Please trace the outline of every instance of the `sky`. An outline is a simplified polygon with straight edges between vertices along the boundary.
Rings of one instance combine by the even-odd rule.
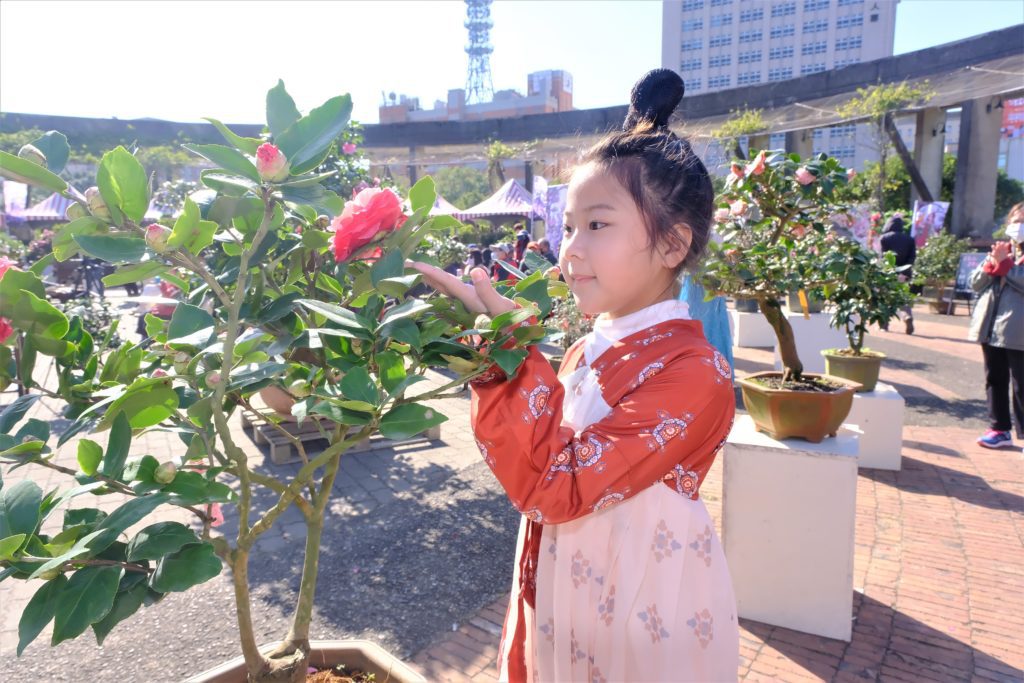
[[[0,111],[127,119],[148,117],[177,121],[196,121],[207,115],[231,123],[262,123],[266,91],[281,78],[303,112],[342,92],[353,94],[355,119],[374,124],[383,91],[415,96],[428,109],[451,88],[464,87],[467,69],[465,7],[461,0],[356,2],[304,1],[221,2],[196,0],[172,2],[51,2],[35,0],[0,0]],[[494,90],[512,88],[525,92],[528,72],[561,68],[573,74],[575,107],[582,109],[624,104],[634,81],[647,70],[660,66],[662,2],[649,0],[496,0],[492,6],[491,65]],[[896,55],[1024,22],[1024,3],[1020,0],[902,0],[897,10]]]

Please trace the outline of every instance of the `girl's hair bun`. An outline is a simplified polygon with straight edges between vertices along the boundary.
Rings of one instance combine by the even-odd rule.
[[[675,71],[662,68],[650,71],[637,81],[631,92],[629,109],[622,130],[627,131],[645,124],[657,129],[667,129],[669,119],[682,99],[684,92],[684,81]]]

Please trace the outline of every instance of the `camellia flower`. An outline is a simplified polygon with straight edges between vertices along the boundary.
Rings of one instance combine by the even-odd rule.
[[[14,261],[3,256],[0,256],[0,279],[2,279],[7,270],[16,265]]]
[[[737,180],[741,179],[745,176],[745,172],[743,167],[736,163],[731,163],[731,175],[735,177]]]
[[[802,238],[806,234],[807,230],[804,225],[797,224],[793,226],[792,231],[793,235],[798,238]]]
[[[153,223],[146,227],[145,238],[146,244],[157,253],[162,253],[167,250],[167,242],[172,231],[167,227],[157,223]]]
[[[856,177],[857,173],[856,169],[851,168],[847,170],[847,177],[848,181],[852,180]]]
[[[289,174],[290,164],[278,147],[269,143],[263,143],[256,150],[256,165],[258,173],[263,180],[270,182],[280,182],[286,180]]]
[[[753,161],[746,166],[745,173],[749,175],[761,175],[765,169],[766,152],[762,150],[758,154]]]
[[[805,167],[800,167],[795,173],[796,180],[802,185],[807,185],[813,182],[817,177],[809,170]]]
[[[732,215],[737,216],[741,216],[745,214],[749,205],[743,200],[739,199],[731,203],[729,211]]]
[[[361,247],[371,242],[381,233],[392,231],[400,225],[406,217],[403,213],[399,197],[389,189],[368,188],[359,192],[352,201],[346,202],[343,212],[331,222],[334,229],[334,253],[337,262],[346,260]]]
[[[718,208],[715,212],[714,217],[715,223],[723,223],[729,219],[731,215],[730,209],[726,208]]]
[[[357,145],[351,142],[347,142],[342,144],[342,152],[347,155],[350,155],[355,153],[357,149]]]
[[[14,332],[14,330],[7,318],[0,317],[0,344],[6,342]]]

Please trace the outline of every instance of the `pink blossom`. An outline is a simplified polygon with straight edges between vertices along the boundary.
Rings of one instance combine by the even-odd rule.
[[[805,167],[801,167],[796,171],[795,176],[796,180],[802,185],[807,185],[815,181],[816,177],[812,172]]]
[[[745,177],[745,173],[744,168],[740,165],[736,163],[732,163],[730,171],[731,175],[735,180],[739,180]]]
[[[167,374],[164,370],[160,369],[156,369],[152,374],[152,377],[163,377],[167,376]]]
[[[6,342],[14,332],[14,330],[8,319],[0,317],[0,343]]]
[[[744,200],[740,199],[735,201],[730,204],[730,213],[735,216],[741,216],[745,214],[748,208],[748,204]]]
[[[15,261],[11,260],[6,257],[0,256],[0,279],[2,279],[7,270],[14,266],[16,270],[17,265]]]
[[[347,142],[342,145],[342,152],[347,155],[350,155],[355,153],[357,149],[357,145],[351,142]]]
[[[763,173],[765,169],[766,152],[762,150],[758,154],[753,161],[746,166],[745,173],[749,175],[759,175]]]
[[[157,223],[153,223],[146,228],[145,239],[147,245],[157,253],[164,253],[167,249],[167,242],[171,233],[171,229]]]
[[[798,224],[793,226],[792,231],[793,235],[798,238],[802,238],[807,232],[806,226]]]
[[[714,219],[716,223],[723,223],[729,219],[731,215],[729,208],[720,208],[716,210],[714,215]]]
[[[281,182],[288,178],[290,165],[285,156],[276,145],[264,143],[257,148],[256,157],[257,171],[262,179],[271,182]]]

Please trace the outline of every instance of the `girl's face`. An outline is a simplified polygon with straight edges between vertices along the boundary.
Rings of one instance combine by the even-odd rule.
[[[565,214],[565,234],[560,247],[559,265],[581,311],[591,315],[606,313],[608,318],[621,317],[658,302],[675,298],[673,269],[685,258],[686,251],[659,245],[654,251],[649,247],[647,231],[640,211],[629,193],[612,174],[592,164],[586,164],[575,172],[569,186]]]

